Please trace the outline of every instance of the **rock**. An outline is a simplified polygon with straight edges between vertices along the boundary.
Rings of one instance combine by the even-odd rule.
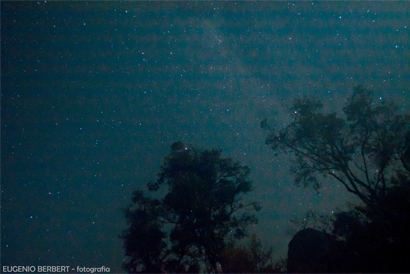
[[[331,235],[327,233],[310,228],[306,228],[298,232],[289,243],[288,256],[288,272],[341,272],[350,271],[349,263],[346,254],[343,242],[338,241]]]

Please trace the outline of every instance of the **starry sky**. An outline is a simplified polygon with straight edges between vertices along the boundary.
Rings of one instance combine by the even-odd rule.
[[[393,100],[405,112],[410,104],[409,2],[341,2],[152,2],[13,2],[1,1],[1,253],[2,265],[63,265],[95,267],[106,266],[113,272],[122,272],[123,249],[118,235],[126,226],[120,208],[129,205],[133,188],[141,188],[156,175],[163,159],[170,151],[170,145],[178,140],[206,149],[221,147],[226,157],[231,157],[250,167],[254,188],[248,199],[259,201],[264,208],[258,213],[259,224],[250,229],[261,237],[265,247],[273,246],[275,260],[285,257],[292,230],[289,218],[302,216],[309,209],[328,214],[356,198],[336,184],[329,181],[318,195],[313,189],[296,188],[289,172],[291,156],[281,154],[276,157],[264,143],[266,135],[260,128],[260,123],[265,117],[284,127],[289,121],[288,110],[294,98],[313,96],[322,100],[325,110],[339,112],[354,85],[361,84],[372,90],[377,100]]]

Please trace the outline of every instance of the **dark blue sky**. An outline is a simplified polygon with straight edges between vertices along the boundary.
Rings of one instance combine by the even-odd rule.
[[[374,91],[375,99],[394,100],[402,110],[407,110],[410,103],[409,2],[397,2],[215,2],[200,3],[192,2],[1,2],[1,7],[1,227],[2,265],[36,265],[107,266],[114,272],[120,271],[123,256],[122,243],[116,236],[126,227],[120,208],[129,204],[132,189],[143,186],[155,176],[172,143],[179,140],[204,148],[223,147],[224,154],[250,166],[255,189],[249,198],[261,202],[263,209],[259,215],[260,223],[251,230],[257,232],[266,246],[273,245],[276,259],[286,256],[291,216],[301,217],[309,209],[330,213],[348,200],[353,200],[342,187],[329,181],[319,196],[311,189],[296,189],[289,174],[289,161],[285,155],[275,156],[264,143],[264,134],[260,128],[261,119],[268,117],[280,126],[289,122],[287,110],[293,99],[306,95],[322,99],[326,110],[339,112],[354,84],[361,84]]]

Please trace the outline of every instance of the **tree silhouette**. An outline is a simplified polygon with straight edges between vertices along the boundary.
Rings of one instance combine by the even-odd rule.
[[[343,111],[346,118],[340,118],[335,113],[325,114],[321,113],[322,106],[321,102],[310,98],[296,99],[291,110],[293,120],[286,128],[278,129],[268,124],[267,119],[261,121],[261,127],[269,132],[265,142],[277,153],[280,151],[293,153],[295,157],[295,163],[292,167],[296,185],[313,186],[316,190],[320,189],[322,182],[318,180],[317,175],[330,176],[343,185],[350,192],[356,195],[367,205],[375,204],[378,199],[383,199],[393,179],[398,176],[410,176],[410,117],[399,114],[396,105],[382,101],[374,103],[370,92],[359,85],[354,88],[353,95],[348,99]]]
[[[272,272],[274,269],[272,262],[270,262],[273,250],[274,249],[270,248],[266,251],[263,249],[261,240],[258,238],[256,234],[252,234],[248,245],[235,246],[232,244],[227,247],[222,254],[221,259],[221,263],[223,266],[223,271],[227,273],[249,273]]]
[[[337,212],[333,224],[333,234],[344,240],[347,244],[347,248],[352,266],[350,269],[356,272],[410,272],[410,263],[408,259],[408,254],[410,254],[410,236],[409,232],[410,222],[410,179],[402,177],[393,186],[387,189],[387,193],[383,199],[379,199],[376,205],[362,207],[358,206],[351,210],[346,212]]]
[[[144,197],[143,192],[137,190],[133,192],[132,201],[132,205],[128,206],[124,211],[125,217],[129,226],[130,227],[119,236],[124,240],[124,248],[126,256],[127,257],[123,264],[123,268],[129,272],[134,273],[142,270],[138,266],[142,266],[144,272],[151,273],[157,273],[161,272],[161,267],[168,252],[166,249],[166,244],[164,240],[166,234],[161,230],[162,226],[158,219],[161,209],[161,205],[160,201],[155,199]]]
[[[148,183],[148,189],[152,192],[157,192],[161,189],[167,193],[160,199],[145,197],[141,190],[134,191],[132,202],[124,211],[129,226],[120,236],[124,241],[124,247],[126,258],[123,265],[124,269],[130,272],[142,271],[147,272],[158,272],[158,270],[182,272],[199,270],[199,264],[204,263],[209,271],[215,271],[222,254],[228,242],[240,239],[246,236],[246,225],[257,223],[257,218],[249,212],[260,210],[259,204],[255,202],[246,203],[242,201],[243,195],[249,193],[252,189],[252,182],[247,179],[250,172],[248,167],[235,162],[230,158],[221,158],[221,150],[216,149],[206,150],[198,150],[190,146],[185,146],[181,141],[171,145],[171,152],[165,159],[155,181]]]
[[[355,206],[352,210],[336,213],[332,222],[332,234],[343,242],[338,253],[341,268],[333,271],[353,272],[406,272],[410,271],[410,264],[407,257],[410,252],[410,237],[408,231],[410,224],[410,116],[402,114],[393,103],[382,100],[373,101],[371,92],[358,85],[343,108],[344,117],[338,117],[336,113],[324,114],[321,111],[322,106],[321,102],[310,98],[296,99],[291,110],[293,121],[284,128],[278,129],[268,123],[266,118],[260,126],[269,132],[265,142],[276,152],[294,153],[295,161],[291,169],[294,175],[296,185],[312,186],[318,191],[322,184],[330,181],[318,179],[318,175],[332,178],[361,199],[363,205]]]

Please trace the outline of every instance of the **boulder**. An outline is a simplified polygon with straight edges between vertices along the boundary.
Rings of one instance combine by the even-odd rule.
[[[333,236],[325,232],[316,230],[311,228],[307,228],[298,232],[289,243],[288,256],[288,264],[287,268],[288,272],[340,272],[351,271],[345,249],[344,243],[336,240]]]

